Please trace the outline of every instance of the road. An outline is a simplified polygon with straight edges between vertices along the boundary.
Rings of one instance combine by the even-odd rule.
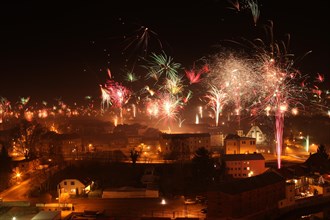
[[[39,184],[47,178],[47,175],[51,175],[52,173],[57,172],[58,168],[59,167],[55,166],[44,170],[36,170],[32,172],[29,175],[28,174],[29,178],[21,181],[7,189],[1,192],[0,193],[0,198],[1,198],[5,201],[10,201],[27,200],[32,201],[33,199],[28,198],[28,195],[31,189],[35,188],[35,184]]]
[[[70,201],[74,206],[76,212],[84,212],[85,210],[89,210],[103,212],[107,216],[135,217],[137,216],[152,217],[150,216],[159,217],[194,217],[205,218],[205,214],[201,213],[200,210],[206,206],[198,203],[194,204],[185,205],[183,198],[165,199],[166,204],[162,205],[161,202],[162,198],[151,199],[149,198],[118,199],[109,199],[93,198],[75,199],[71,198]]]
[[[5,201],[13,201],[24,200],[28,200],[28,198],[27,196],[31,186],[31,179],[28,179],[24,181],[19,183],[0,193],[0,198],[1,198]]]

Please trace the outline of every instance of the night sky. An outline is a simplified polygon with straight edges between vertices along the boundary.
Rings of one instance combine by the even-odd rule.
[[[252,17],[248,10],[234,11],[230,0],[207,0],[187,1],[137,1],[133,3],[125,1],[102,3],[63,3],[56,1],[17,3],[1,3],[0,12],[1,35],[0,48],[0,68],[1,76],[0,95],[14,101],[21,97],[31,96],[31,100],[39,101],[44,100],[49,101],[59,97],[70,102],[80,100],[89,95],[99,99],[100,93],[98,85],[104,83],[106,76],[106,69],[110,68],[114,78],[120,80],[126,69],[132,69],[139,74],[141,62],[137,58],[144,54],[144,48],[147,53],[154,52],[158,53],[162,49],[177,62],[181,63],[185,67],[190,68],[196,60],[211,53],[223,40],[241,37],[252,39],[258,36],[261,32],[263,23],[271,19],[274,23],[275,39],[279,39],[287,33],[291,33],[291,52],[297,55],[301,55],[308,51],[313,50],[298,67],[304,73],[314,76],[318,73],[325,74],[325,86],[329,86],[330,79],[329,60],[329,36],[327,28],[329,24],[329,7],[326,1],[270,0],[259,1],[261,13],[257,26],[254,26]],[[141,26],[148,27],[150,35],[148,46],[140,46],[130,38]],[[163,43],[161,48],[159,42]]]

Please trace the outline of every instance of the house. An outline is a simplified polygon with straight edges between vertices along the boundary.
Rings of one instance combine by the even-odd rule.
[[[218,219],[241,218],[261,212],[278,208],[278,203],[285,198],[286,183],[284,178],[276,172],[270,171],[271,172],[266,172],[260,175],[228,182],[220,183],[208,191],[207,219],[209,220]]]
[[[63,179],[57,186],[57,188],[60,196],[62,193],[66,193],[73,196],[78,195],[82,195],[86,194],[91,190],[91,186],[93,183],[93,182],[75,179]]]
[[[261,155],[263,154],[254,153],[252,154],[227,154],[222,156],[222,160],[225,162],[225,166],[227,171],[227,174],[231,175],[234,178],[245,178],[262,174],[266,171],[265,164],[265,158]]]
[[[248,132],[247,131],[246,137],[255,138],[256,140],[256,144],[259,145],[265,144],[266,140],[266,136],[262,131],[259,126],[255,125],[253,126],[252,126]]]
[[[252,153],[256,152],[256,140],[255,138],[245,137],[240,137],[239,135],[233,134],[228,134],[225,139],[225,154],[241,154]]]

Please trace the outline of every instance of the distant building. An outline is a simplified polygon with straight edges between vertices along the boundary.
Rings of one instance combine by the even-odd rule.
[[[255,138],[256,140],[256,145],[260,145],[265,144],[266,140],[266,136],[262,131],[259,126],[255,125],[253,126],[252,126],[246,135],[246,137]]]
[[[211,133],[210,131],[210,143],[211,147],[220,147],[224,146],[224,142],[225,136],[222,132],[218,131],[214,132]]]
[[[270,209],[277,209],[279,201],[285,199],[286,185],[285,178],[275,172],[266,172],[257,176],[256,176],[219,184],[208,192],[207,219],[209,220],[235,218],[241,218]]]
[[[138,135],[129,135],[131,136],[127,136],[127,147],[131,149],[137,146],[141,143],[142,143],[142,136]]]
[[[224,142],[225,142],[225,154],[241,154],[252,153],[256,152],[256,140],[255,138],[245,137],[241,137],[238,135],[234,134],[231,134],[227,135]]]
[[[193,155],[195,151],[199,148],[203,147],[209,151],[210,151],[210,134],[208,133],[191,133],[171,134],[163,133],[160,137],[160,143],[161,149],[164,154],[174,152],[178,154],[181,159],[190,159]]]
[[[71,133],[73,134],[59,134],[58,137],[58,141],[61,151],[62,154],[64,158],[72,158],[70,159],[76,158],[78,154],[84,151],[82,147],[82,139],[80,135],[75,133]]]
[[[262,174],[266,171],[265,164],[265,158],[261,155],[263,154],[252,153],[254,154],[229,154],[223,155],[222,159],[225,163],[226,171],[227,169],[227,174],[231,175],[234,178],[245,178]]]
[[[107,134],[101,134],[89,136],[85,136],[83,140],[84,144],[86,146],[86,151],[91,152],[95,152],[95,151],[99,152],[112,151],[116,149],[124,149],[127,147],[128,143],[128,139],[125,133],[123,132],[115,132],[117,133]]]

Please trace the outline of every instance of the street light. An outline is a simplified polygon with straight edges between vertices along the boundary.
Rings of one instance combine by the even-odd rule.
[[[15,176],[16,176],[16,183],[20,182],[19,181],[20,176],[21,178],[21,173],[17,172]]]
[[[305,139],[306,141],[305,146],[306,152],[309,152],[309,135],[305,136],[307,137],[301,135],[300,138],[301,139]]]
[[[164,198],[160,201],[162,202],[160,203],[163,207],[163,215],[164,217],[164,213],[165,211],[164,207],[166,204],[166,200]]]

